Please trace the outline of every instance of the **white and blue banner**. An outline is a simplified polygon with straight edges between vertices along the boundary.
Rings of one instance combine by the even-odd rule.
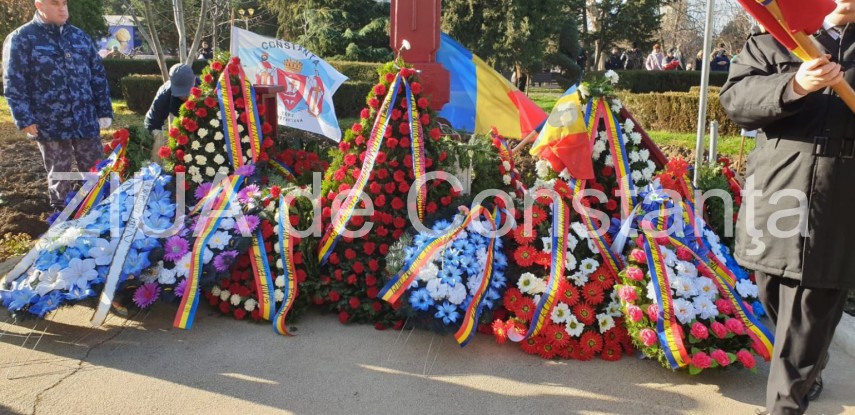
[[[278,93],[278,124],[324,135],[338,142],[341,137],[332,97],[341,84],[348,79],[325,61],[303,47],[293,43],[263,36],[233,26],[231,36],[231,54],[239,58],[247,76],[254,85],[279,85],[285,87],[284,91]]]

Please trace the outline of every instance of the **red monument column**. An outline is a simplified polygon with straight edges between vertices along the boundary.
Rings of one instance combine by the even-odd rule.
[[[449,73],[442,65],[436,62],[435,56],[440,44],[440,34],[441,0],[392,0],[391,4],[390,41],[390,47],[395,51],[400,49],[403,41],[407,40],[412,47],[408,50],[402,50],[402,56],[406,63],[411,64],[419,71],[422,82],[422,88],[426,95],[430,97],[430,105],[432,109],[438,110],[449,101]]]

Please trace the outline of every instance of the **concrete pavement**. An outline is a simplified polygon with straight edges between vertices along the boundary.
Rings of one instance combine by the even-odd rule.
[[[480,335],[466,348],[459,348],[451,336],[444,337],[421,331],[377,331],[368,326],[343,326],[331,315],[310,314],[299,321],[296,337],[279,337],[269,327],[217,316],[202,304],[192,331],[172,329],[173,308],[158,305],[151,313],[127,320],[112,315],[105,327],[94,329],[87,324],[93,310],[80,306],[60,310],[49,322],[4,323],[0,349],[0,412],[18,414],[250,413],[255,414],[479,413],[662,414],[750,414],[762,404],[768,366],[760,363],[757,373],[734,370],[708,372],[695,377],[663,369],[655,362],[628,357],[616,362],[548,361],[525,354],[513,345],[497,346],[491,337]],[[855,359],[835,342],[832,361],[825,373],[826,391],[809,413],[838,414],[855,413]],[[30,349],[41,332],[45,333],[35,350]],[[26,347],[20,346],[30,332]]]

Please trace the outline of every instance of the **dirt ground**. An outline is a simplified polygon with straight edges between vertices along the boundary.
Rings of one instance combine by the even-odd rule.
[[[44,220],[51,212],[46,191],[47,187],[46,175],[38,148],[34,142],[25,139],[0,142],[0,206],[0,235],[8,233],[26,233],[35,238],[48,229]]]

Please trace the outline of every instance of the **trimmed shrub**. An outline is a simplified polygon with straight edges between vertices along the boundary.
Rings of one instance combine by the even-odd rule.
[[[160,78],[160,71],[156,60],[150,59],[104,59],[103,62],[105,68],[112,98],[121,98],[123,95],[121,80],[126,76],[135,74],[142,75],[156,75]],[[192,65],[195,74],[200,74],[208,62],[204,60],[195,60]],[[167,68],[179,62],[178,61],[167,59]],[[160,83],[163,83],[161,79]]]
[[[700,71],[659,71],[631,70],[629,71],[616,71],[620,77],[618,87],[629,92],[636,93],[669,92],[689,92],[692,86],[700,86]],[[709,85],[719,87],[723,86],[727,78],[727,72],[711,72]],[[585,74],[583,79],[587,81],[603,77],[604,72],[591,72]]]
[[[158,75],[129,75],[120,79],[120,87],[126,101],[128,108],[138,114],[145,114],[148,110],[155,96],[158,89],[163,83],[162,78]]]
[[[370,82],[360,81],[347,81],[339,87],[333,98],[336,110],[336,114],[339,119],[348,118],[354,118],[359,117],[360,111],[366,104],[366,97],[375,83],[375,81]]]
[[[699,93],[677,92],[634,94],[624,92],[618,94],[624,106],[630,109],[635,117],[645,129],[687,133],[697,132],[697,117],[699,102]],[[710,94],[707,107],[707,116],[708,122],[716,119],[719,123],[719,135],[739,135],[740,129],[734,122],[729,119],[720,103],[718,94]]]
[[[378,71],[379,63],[346,61],[330,61],[328,63],[341,73],[349,78],[349,81],[356,82],[367,82],[372,84],[376,83],[379,79]],[[362,97],[363,99],[367,94],[367,90]]]
[[[711,94],[716,94],[716,95],[720,94],[722,87],[716,86],[709,86],[708,89]],[[692,86],[689,91],[691,93],[696,94],[700,94],[701,89],[700,86]]]

